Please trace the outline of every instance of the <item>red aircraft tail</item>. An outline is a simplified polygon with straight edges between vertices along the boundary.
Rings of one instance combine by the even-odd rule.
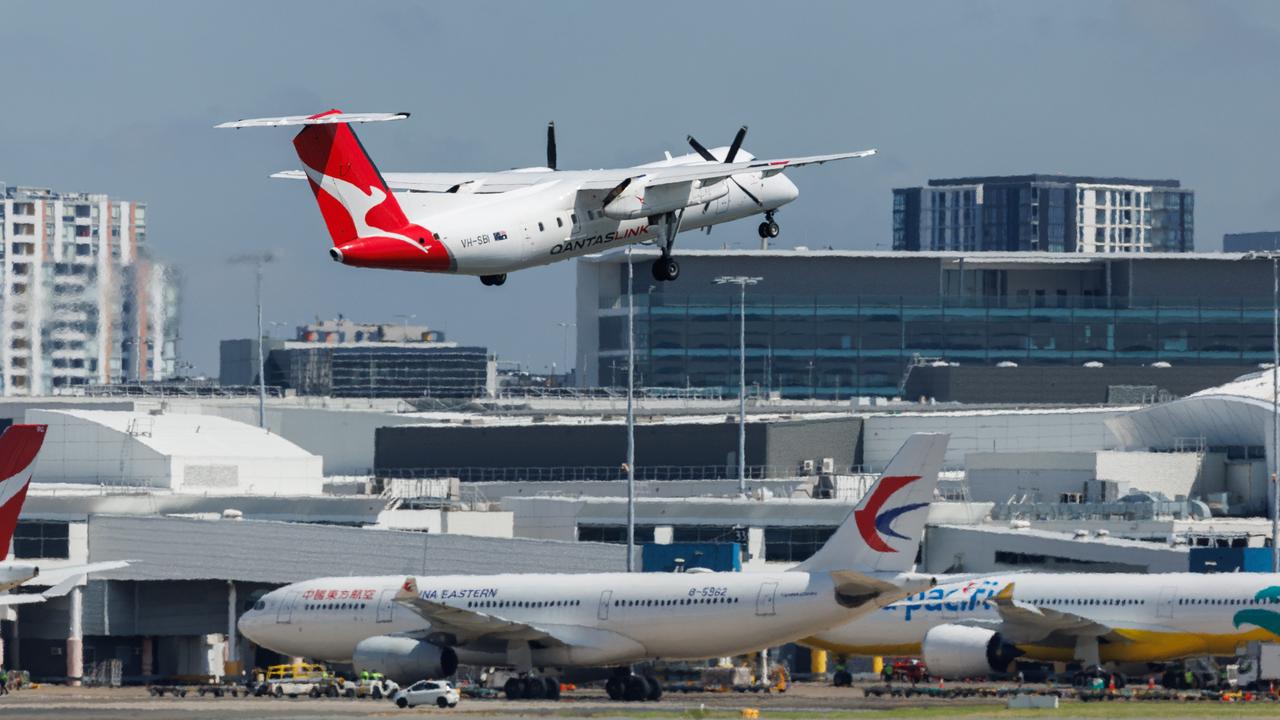
[[[27,492],[33,473],[33,467],[46,435],[47,425],[16,424],[6,428],[0,438],[0,557],[7,553]]]

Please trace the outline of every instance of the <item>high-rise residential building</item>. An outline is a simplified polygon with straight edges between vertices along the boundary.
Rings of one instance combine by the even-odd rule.
[[[923,187],[901,188],[893,190],[893,246],[894,250],[1029,251],[1096,253],[1187,252],[1194,250],[1194,191],[1181,187],[1178,180],[1148,180],[1035,174],[1031,175],[932,179]]]
[[[150,258],[146,241],[146,207],[143,203],[113,199],[104,194],[62,193],[42,188],[0,186],[0,367],[0,387],[5,395],[41,395],[80,385],[168,379],[174,375],[178,298],[177,278],[173,269]]]
[[[1228,233],[1223,235],[1223,252],[1275,251],[1280,250],[1280,231],[1261,231],[1260,232]]]

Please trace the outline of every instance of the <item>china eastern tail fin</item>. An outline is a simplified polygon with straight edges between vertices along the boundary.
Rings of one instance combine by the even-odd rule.
[[[47,425],[14,424],[8,427],[0,437],[0,560],[6,555],[15,530],[33,473],[33,467],[45,438]]]
[[[943,459],[949,438],[948,434],[915,434],[910,436],[879,477],[836,531],[816,553],[795,569],[803,571],[844,571],[896,573],[909,571],[915,562],[930,504],[933,500]]]

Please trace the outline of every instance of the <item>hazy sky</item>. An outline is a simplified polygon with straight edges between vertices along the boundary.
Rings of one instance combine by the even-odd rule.
[[[305,184],[267,179],[269,172],[297,167],[288,129],[214,131],[216,122],[244,117],[308,113],[336,107],[351,111],[411,111],[408,122],[359,127],[365,145],[383,170],[483,170],[542,164],[544,123],[557,121],[561,168],[629,165],[684,151],[687,132],[709,145],[728,143],[739,124],[752,127],[745,146],[760,157],[880,148],[876,158],[793,171],[802,196],[779,214],[783,246],[889,247],[891,188],[954,175],[1048,172],[1178,178],[1197,192],[1197,248],[1219,249],[1222,232],[1280,229],[1279,141],[1280,4],[1273,2],[787,2],[450,2],[5,2],[0,3],[0,181],[147,201],[151,251],[185,272],[181,357],[216,375],[218,340],[253,334],[252,284],[249,269],[225,264],[231,255],[263,248],[282,252],[286,262],[270,267],[266,318],[291,325],[316,316],[395,321],[409,313],[461,342],[488,345],[502,357],[542,368],[561,359],[560,321],[573,320],[575,268],[569,262],[514,274],[503,288],[485,288],[474,278],[353,269],[332,263],[321,219]],[[755,220],[680,237],[679,247],[755,246]]]

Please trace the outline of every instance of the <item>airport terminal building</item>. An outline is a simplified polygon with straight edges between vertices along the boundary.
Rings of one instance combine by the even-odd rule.
[[[736,396],[739,323],[738,289],[712,283],[720,275],[744,275],[764,278],[746,292],[746,383],[760,392],[788,398],[845,399],[858,396],[902,396],[905,370],[914,363],[927,362],[979,366],[1150,366],[1154,364],[1253,367],[1271,357],[1272,280],[1270,263],[1230,253],[1101,253],[1100,254],[795,250],[676,251],[683,270],[678,283],[653,283],[641,272],[634,286],[638,384],[643,386],[712,388]],[[577,363],[579,383],[589,387],[625,385],[627,312],[625,254],[586,257],[578,266],[577,309]],[[635,261],[645,267],[655,253],[639,252]]]

